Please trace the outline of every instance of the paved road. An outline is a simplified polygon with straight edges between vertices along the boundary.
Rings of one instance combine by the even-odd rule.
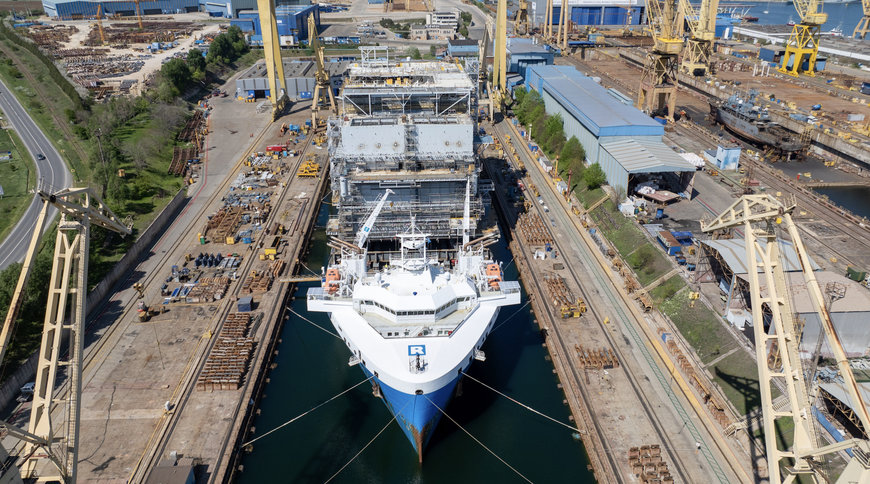
[[[61,156],[30,117],[14,95],[10,93],[6,85],[0,81],[0,108],[11,126],[16,130],[35,163],[37,172],[36,178],[55,190],[69,187],[72,182],[72,176]],[[41,201],[35,196],[30,205],[10,234],[0,245],[0,271],[9,265],[23,260],[41,207]],[[57,212],[52,206],[49,213],[49,219],[53,218]],[[38,160],[36,155],[40,153],[45,156],[45,160]]]

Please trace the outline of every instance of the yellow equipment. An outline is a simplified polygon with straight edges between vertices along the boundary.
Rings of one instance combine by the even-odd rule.
[[[140,0],[134,0],[134,1],[136,8],[136,12],[138,24],[138,26],[140,30],[144,28],[141,14],[140,5]]]
[[[43,202],[12,298],[0,336],[0,361],[5,356],[24,297],[24,293],[42,237],[50,205],[56,207],[61,215],[58,225],[47,305],[29,422],[27,431],[0,419],[0,425],[8,434],[23,441],[25,445],[22,453],[21,478],[47,481],[75,482],[77,475],[81,392],[82,388],[82,360],[84,341],[90,230],[92,224],[126,235],[131,233],[130,227],[124,225],[90,188],[67,188],[51,194],[40,189],[36,192]],[[64,399],[56,391],[59,385],[57,377],[61,371],[67,379],[68,392]],[[69,341],[69,349],[65,355],[61,348]],[[58,421],[59,413],[66,417]]]
[[[711,65],[712,49],[715,38],[715,26],[719,0],[702,0],[697,12],[688,0],[679,0],[679,5],[690,31],[690,36],[687,41],[680,70],[692,76],[701,77],[711,72]]]
[[[310,14],[308,19],[309,47],[313,50],[317,69],[315,76],[316,84],[312,104],[312,127],[318,127],[317,112],[322,98],[323,103],[327,102],[327,94],[331,111],[337,114],[337,108],[331,86],[330,77],[325,67],[323,47],[319,41],[317,28],[313,14]]]
[[[801,72],[809,76],[815,76],[815,65],[818,52],[821,27],[827,20],[827,14],[819,11],[823,0],[794,0],[794,6],[801,20],[793,26],[791,35],[785,45],[785,53],[782,58],[782,64],[777,71],[797,78]],[[802,66],[805,59],[808,65],[805,71]],[[791,67],[788,66],[791,59]]]
[[[507,32],[507,4],[506,0],[498,0],[494,41],[493,72],[493,77],[492,84],[490,88],[490,97],[493,104],[493,111],[502,111],[508,97],[506,78],[507,74],[506,48]]]
[[[862,0],[863,15],[859,22],[856,26],[853,32],[853,38],[858,39],[864,39],[869,31],[870,33],[870,0]]]
[[[310,159],[302,163],[297,173],[297,177],[316,177],[319,172],[319,166],[314,160]]]
[[[275,11],[275,0],[257,0],[257,5],[262,35],[265,63],[269,82],[270,94],[273,110],[273,119],[277,118],[287,102],[284,71],[280,48]]]
[[[683,45],[682,35],[683,27],[683,16],[677,0],[664,0],[660,5],[659,0],[647,0],[646,4],[651,32],[654,42],[652,49],[648,52],[641,78],[637,107],[650,115],[664,115],[669,121],[673,121],[673,114],[676,106],[677,72],[679,58]]]
[[[105,45],[106,41],[105,40],[105,36],[103,27],[101,19],[102,15],[102,4],[98,3],[96,18],[98,29],[100,37],[101,45]]]
[[[778,231],[786,232],[799,261],[804,287],[822,329],[817,338],[824,337],[836,361],[851,408],[863,428],[870,429],[870,415],[828,310],[825,298],[813,271],[809,255],[791,215],[795,208],[793,201],[786,205],[768,194],[760,195],[744,195],[711,222],[702,222],[702,231],[709,232],[739,228],[745,236],[746,261],[754,261],[748,269],[755,345],[769,480],[771,484],[790,483],[805,474],[810,482],[828,481],[818,474],[827,467],[820,459],[825,455],[851,449],[854,455],[836,482],[841,483],[870,482],[870,441],[855,437],[828,445],[818,437],[812,408],[817,392],[814,364],[805,369],[801,362],[799,350],[801,336],[786,278]],[[778,444],[779,439],[792,444],[782,450]],[[788,418],[786,425],[777,426],[777,419]],[[769,330],[765,328],[769,317]]]

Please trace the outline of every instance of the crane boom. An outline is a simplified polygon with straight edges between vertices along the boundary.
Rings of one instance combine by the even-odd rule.
[[[379,199],[374,208],[366,220],[364,224],[357,233],[355,243],[358,248],[362,249],[378,216],[387,200],[388,196],[394,192],[388,188]]]
[[[799,355],[800,338],[789,296],[776,228],[784,227],[798,256],[804,280],[815,312],[819,317],[824,334],[834,354],[854,411],[865,428],[870,428],[870,417],[831,319],[807,252],[791,216],[795,204],[784,205],[771,195],[745,195],[711,222],[702,222],[702,231],[709,232],[724,229],[741,228],[746,242],[746,261],[748,261],[754,337],[761,395],[764,434],[769,470],[769,483],[792,482],[797,475],[804,474],[818,482],[816,457],[852,447],[855,455],[838,482],[867,482],[870,477],[870,462],[867,458],[868,440],[856,439],[820,447],[816,438],[811,402]],[[792,419],[791,439],[786,435],[783,440],[793,442],[791,449],[780,449],[777,444],[777,434],[790,431],[776,425],[777,420],[786,416]],[[786,405],[773,406],[773,382],[776,378],[785,390]],[[769,311],[769,330],[765,330],[766,316],[763,306]],[[773,351],[779,351],[778,359],[768,358]]]

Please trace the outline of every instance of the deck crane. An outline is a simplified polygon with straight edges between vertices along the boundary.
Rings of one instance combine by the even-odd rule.
[[[870,0],[862,0],[863,15],[859,22],[856,26],[852,36],[856,39],[864,39],[869,31],[870,33]]]
[[[529,4],[527,0],[519,0],[518,7],[514,21],[514,30],[517,35],[528,35],[531,31],[528,14]]]
[[[321,100],[325,103],[328,100],[332,112],[337,114],[337,109],[330,81],[330,77],[325,65],[323,46],[320,44],[314,15],[310,14],[308,18],[309,47],[313,50],[316,63],[317,71],[315,77],[316,84],[312,104],[312,127],[316,129],[317,123],[317,114]]]
[[[683,16],[678,4],[679,0],[646,0],[646,6],[649,18],[649,24],[654,43],[652,49],[648,52],[641,78],[637,107],[650,115],[663,115],[672,122],[676,103],[677,80],[679,57],[683,47]]]
[[[824,455],[850,449],[854,455],[837,481],[838,484],[870,482],[870,441],[855,438],[828,445],[820,445],[816,437],[810,394],[813,375],[805,377],[799,357],[800,340],[786,282],[777,229],[786,231],[799,260],[805,284],[815,312],[818,316],[826,339],[832,350],[853,409],[865,429],[870,428],[870,415],[859,390],[839,337],[833,325],[823,294],[813,271],[807,250],[791,217],[795,205],[792,201],[786,205],[769,194],[757,195],[744,195],[712,221],[702,223],[702,230],[709,233],[717,230],[742,229],[745,239],[747,261],[754,261],[749,272],[754,338],[761,396],[764,436],[771,484],[791,483],[800,475],[806,475],[815,482],[820,482],[818,458]],[[782,440],[788,441],[792,436],[793,446],[788,449],[777,448],[777,436],[785,427],[776,428],[776,420],[785,417],[793,419],[794,427]],[[780,382],[788,404],[774,406],[772,390],[775,379]],[[770,317],[769,330],[765,330],[766,318],[762,305],[767,305]],[[762,284],[767,290],[762,293]]]
[[[288,99],[286,93],[286,83],[282,59],[280,51],[280,45],[277,27],[277,21],[275,13],[275,0],[257,0],[257,9],[259,13],[259,19],[261,28],[265,62],[270,89],[269,94],[273,109],[273,120],[277,118],[284,108]]]
[[[86,306],[90,229],[93,224],[124,235],[132,233],[130,227],[123,224],[90,188],[69,188],[52,193],[42,190],[36,192],[43,202],[0,336],[0,361],[5,356],[23,300],[24,290],[31,274],[50,206],[56,207],[62,213],[58,226],[50,284],[29,423],[26,432],[6,422],[0,421],[0,426],[25,443],[20,464],[22,478],[37,478],[41,481],[75,482],[77,474],[81,391],[82,387],[82,360]],[[56,395],[58,371],[63,371],[68,379],[69,389],[66,399],[61,399]],[[61,426],[52,417],[51,412],[61,405],[65,405],[65,423]],[[69,346],[66,359],[61,358],[65,340]]]
[[[719,0],[702,0],[697,12],[688,0],[679,0],[679,5],[690,31],[690,35],[686,44],[681,65],[681,70],[690,75],[701,77],[712,73],[711,63],[713,44],[715,37],[715,29]]]
[[[794,6],[800,18],[800,22],[794,25],[791,33],[785,45],[785,53],[782,58],[782,64],[777,71],[797,78],[801,72],[814,77],[816,60],[818,52],[821,27],[827,20],[827,14],[819,11],[823,0],[794,0]],[[802,66],[805,59],[808,65],[805,71]],[[791,67],[788,66],[791,59]]]
[[[356,246],[360,249],[363,249],[366,241],[370,234],[375,222],[387,200],[390,194],[394,193],[391,189],[387,189],[384,193],[378,200],[375,206],[363,225],[357,233],[355,241]]]

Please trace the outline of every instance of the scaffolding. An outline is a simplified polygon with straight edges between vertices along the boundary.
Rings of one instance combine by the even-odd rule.
[[[485,216],[488,194],[479,182],[480,167],[474,149],[475,121],[474,117],[475,83],[460,64],[441,62],[392,62],[376,50],[365,51],[361,62],[350,66],[339,101],[341,114],[328,122],[327,134],[333,200],[340,210],[328,223],[327,233],[342,238],[351,238],[360,227],[381,193],[388,188],[394,191],[370,236],[371,241],[388,240],[406,229],[412,214],[416,216],[417,227],[435,240],[451,239],[461,236],[466,185],[471,192],[472,237],[479,235],[478,227]]]

